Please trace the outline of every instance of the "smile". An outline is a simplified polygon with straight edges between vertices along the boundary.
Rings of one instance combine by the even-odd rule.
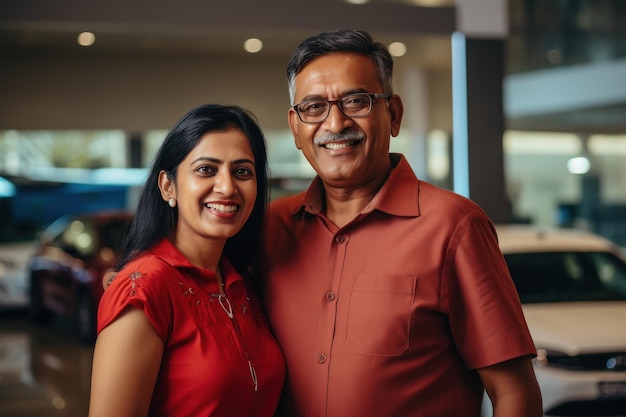
[[[333,150],[334,150],[356,145],[358,141],[347,141],[343,142],[331,142],[320,145],[326,149]]]
[[[231,213],[235,212],[239,209],[239,205],[230,205],[214,203],[209,203],[205,204],[205,206],[210,209],[215,211],[227,213]]]

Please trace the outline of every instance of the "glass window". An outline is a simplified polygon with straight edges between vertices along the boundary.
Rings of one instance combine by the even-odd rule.
[[[126,143],[126,134],[120,130],[108,130],[86,131],[78,130],[56,131],[19,131],[11,130],[9,131],[0,131],[0,172],[11,175],[48,180],[52,178],[61,181],[65,179],[85,177],[92,170],[100,168],[123,167],[127,166]]]
[[[506,187],[513,209],[513,216],[516,221],[548,226],[582,227],[599,233],[626,248],[626,163],[626,135],[577,135],[570,133],[509,131],[504,134],[504,158]],[[580,159],[586,160],[586,170],[580,170],[580,165],[573,166],[573,162],[580,163]]]
[[[604,252],[539,252],[531,253],[506,254],[505,258],[521,299],[523,303],[578,301],[626,300],[626,263],[612,253]]]

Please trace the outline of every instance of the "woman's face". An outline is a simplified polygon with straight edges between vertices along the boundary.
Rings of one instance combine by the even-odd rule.
[[[175,183],[167,179],[165,173],[161,173],[160,182],[164,200],[175,199],[177,203],[178,219],[176,230],[176,239],[188,239],[194,236],[205,239],[225,240],[239,232],[246,222],[254,207],[257,194],[257,182],[254,155],[246,136],[240,129],[233,128],[226,130],[206,133],[178,167]]]

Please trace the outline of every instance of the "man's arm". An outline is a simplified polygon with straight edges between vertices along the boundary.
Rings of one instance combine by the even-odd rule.
[[[531,358],[527,356],[514,359],[483,368],[477,369],[492,403],[494,417],[543,417],[543,409],[541,395],[532,364]]]

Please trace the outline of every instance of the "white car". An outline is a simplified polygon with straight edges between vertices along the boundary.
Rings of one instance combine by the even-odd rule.
[[[528,226],[497,226],[500,246],[519,293],[526,319],[539,355],[534,361],[536,374],[542,393],[545,416],[626,416],[626,255],[619,247],[606,239],[586,231],[567,229],[545,230]]]

